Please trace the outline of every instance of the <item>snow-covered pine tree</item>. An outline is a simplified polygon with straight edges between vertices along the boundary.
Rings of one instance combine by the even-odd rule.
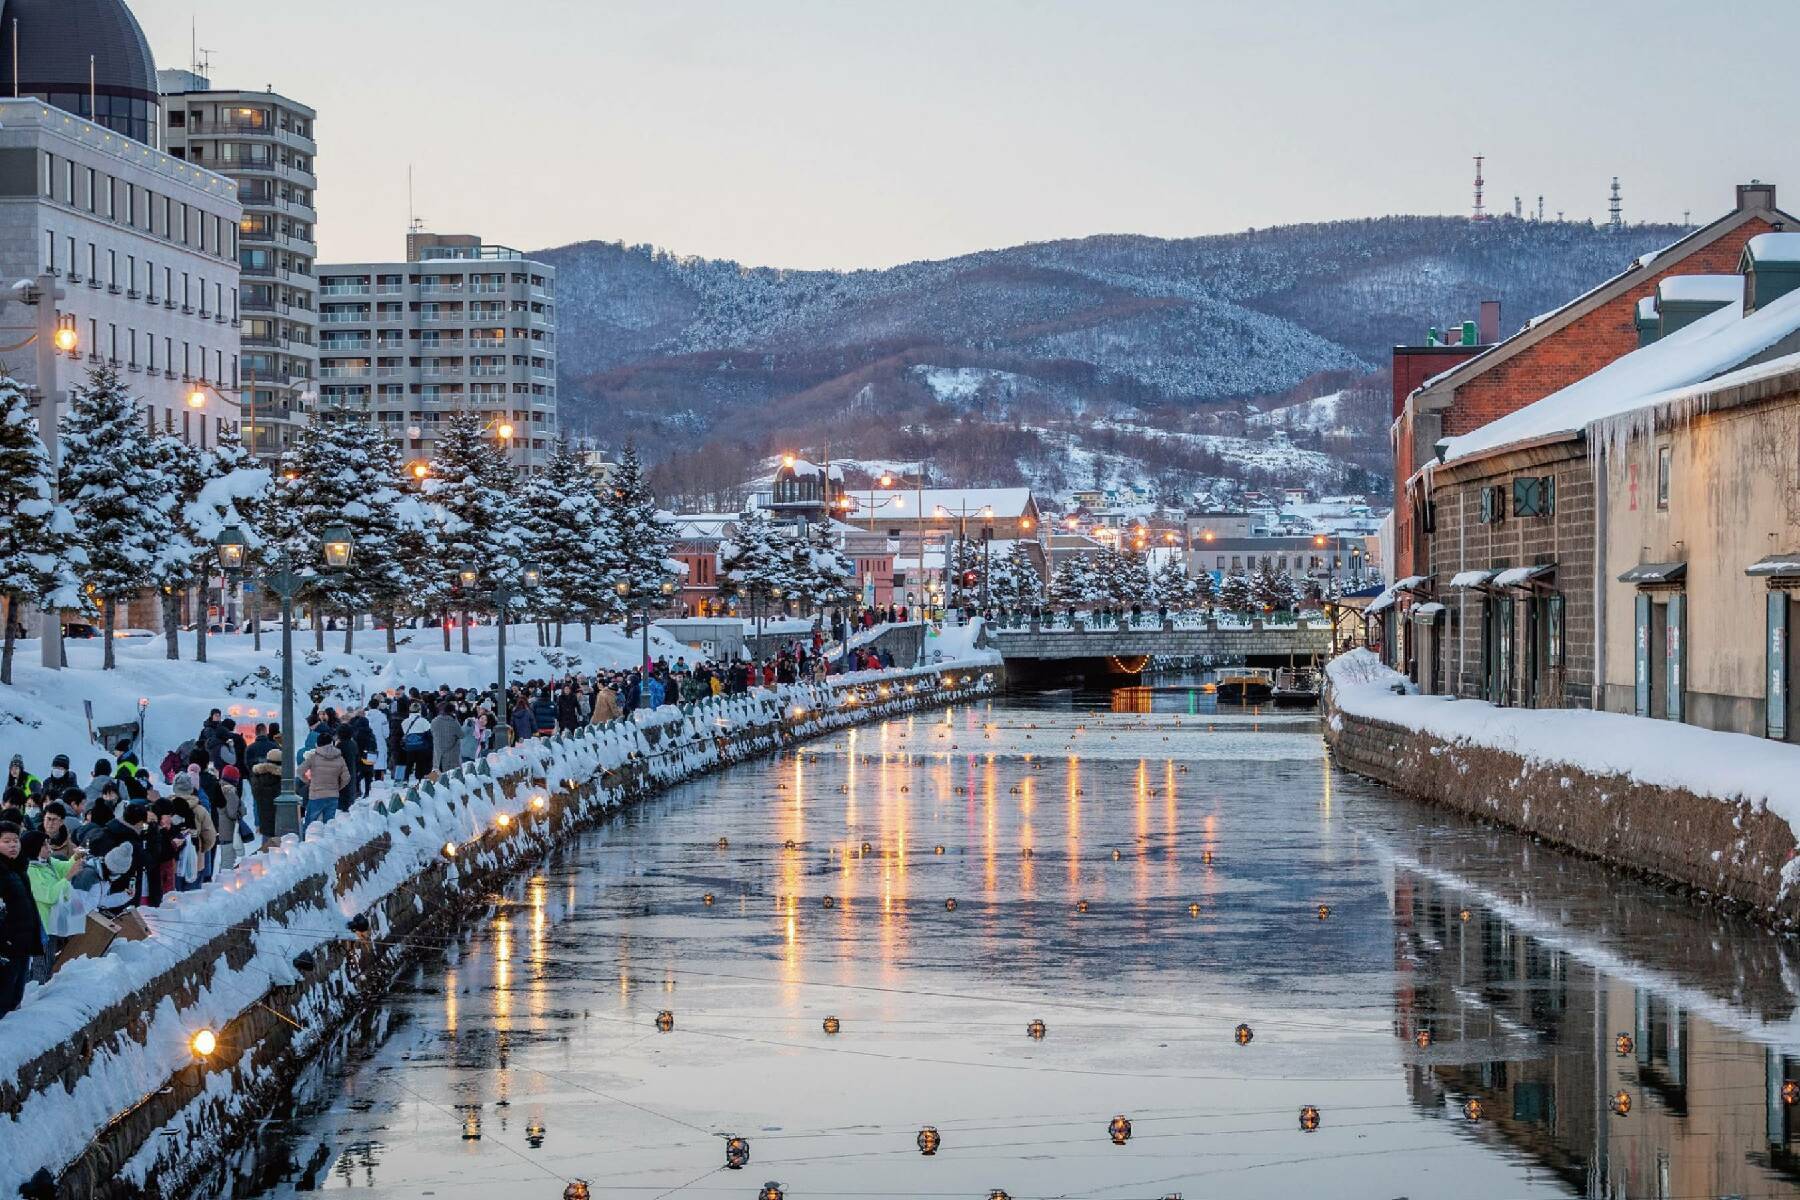
[[[679,573],[678,566],[668,558],[672,539],[668,528],[659,520],[634,444],[626,443],[605,492],[603,509],[609,552],[609,565],[614,585],[623,579],[634,596],[656,595],[665,581],[673,581]]]
[[[179,660],[179,621],[182,596],[191,588],[200,587],[199,610],[196,614],[196,661],[205,662],[205,636],[209,615],[204,588],[212,548],[188,520],[189,507],[197,502],[217,465],[211,455],[166,432],[149,438],[146,454],[172,482],[174,495],[166,532],[158,546],[149,579],[160,591],[162,623],[168,661]]]
[[[462,650],[470,653],[468,613],[487,606],[488,589],[501,578],[517,586],[525,546],[521,507],[516,497],[516,477],[504,453],[489,436],[479,415],[467,410],[454,413],[440,433],[425,492],[440,513],[440,534],[443,564],[451,575],[473,569],[480,578],[472,594],[460,590],[455,601],[462,614]]]
[[[1092,603],[1096,600],[1097,557],[1090,554],[1078,554],[1065,559],[1054,568],[1050,592],[1054,603],[1061,606],[1079,606]]]
[[[328,410],[320,410],[314,420],[300,430],[283,455],[278,500],[278,534],[296,573],[315,575],[301,595],[311,605],[316,649],[323,650],[326,612],[354,612],[361,597],[356,588],[355,569],[368,528],[366,496],[370,483],[361,431]],[[350,527],[358,553],[353,559],[352,572],[337,576],[325,575],[322,561],[323,531],[340,523]]]
[[[205,453],[210,460],[205,469],[207,480],[196,498],[185,506],[180,515],[194,540],[210,553],[223,529],[235,525],[245,537],[245,575],[252,570],[266,544],[262,524],[272,494],[271,473],[247,451],[235,429],[222,431],[215,446]],[[205,630],[197,638],[197,660],[205,661]],[[260,631],[258,627],[256,646],[260,650]],[[216,565],[208,558],[208,573]]]
[[[19,610],[21,604],[42,605],[54,610],[77,610],[84,608],[79,579],[87,564],[85,552],[77,540],[75,523],[67,509],[53,503],[54,483],[47,454],[28,396],[11,376],[0,375],[0,513],[11,514],[0,521],[0,594],[4,599],[4,649],[0,656],[0,684],[11,685],[16,628],[21,624]]]
[[[606,545],[601,505],[593,477],[566,437],[559,437],[544,468],[526,484],[525,525],[531,537],[530,553],[541,574],[535,602],[536,608],[556,624],[555,642],[560,646],[563,622],[579,619],[588,624],[611,609],[602,551]]]
[[[364,611],[380,616],[385,627],[389,653],[397,649],[394,626],[400,609],[414,605],[443,579],[435,556],[435,525],[431,512],[407,484],[399,446],[389,438],[365,433],[357,437],[348,425],[342,427],[357,443],[345,466],[357,475],[359,498],[346,506],[345,522],[352,532],[355,548],[350,569],[336,586],[346,612],[345,653],[351,652],[355,615]]]
[[[946,572],[946,592],[951,607],[970,606],[979,604],[983,571],[983,557],[980,545],[969,538],[957,538],[950,541],[947,551]]]
[[[115,669],[115,634],[118,604],[149,584],[158,551],[167,536],[175,492],[174,483],[147,451],[144,424],[136,404],[115,370],[103,367],[92,370],[87,381],[72,389],[71,402],[60,427],[63,452],[60,494],[74,515],[78,538],[88,557],[87,579],[102,607],[103,669]]]
[[[844,604],[853,597],[856,574],[855,564],[840,550],[838,537],[827,522],[808,527],[803,534],[794,539],[793,546],[795,556],[793,574],[795,594],[812,612],[819,612],[831,606]]]
[[[1216,584],[1210,571],[1202,570],[1191,579],[1194,589],[1193,607],[1196,611],[1210,613],[1216,604]]]
[[[1043,581],[1024,540],[1014,540],[1005,555],[993,561],[989,581],[990,600],[998,607],[1011,610],[1027,609],[1040,604],[1044,596]]]
[[[1157,605],[1175,612],[1185,612],[1194,609],[1198,590],[1193,579],[1187,574],[1186,565],[1178,552],[1168,555],[1151,580],[1151,591]]]
[[[1253,603],[1253,596],[1250,578],[1243,571],[1234,571],[1223,578],[1218,589],[1217,605],[1230,613],[1242,615],[1249,611]]]
[[[748,602],[759,636],[764,610],[780,591],[791,585],[793,554],[790,540],[770,521],[768,512],[751,506],[738,515],[733,534],[721,543],[719,550],[719,590],[721,594]]]
[[[1100,601],[1123,607],[1153,604],[1150,577],[1143,554],[1134,550],[1115,550],[1107,547],[1098,556],[1095,572]]]
[[[1252,603],[1259,612],[1267,613],[1292,611],[1295,603],[1295,595],[1293,583],[1287,572],[1276,567],[1273,560],[1265,559],[1251,580]]]

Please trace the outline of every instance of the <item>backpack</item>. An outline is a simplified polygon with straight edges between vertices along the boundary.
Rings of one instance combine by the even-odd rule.
[[[404,732],[402,747],[409,752],[417,752],[425,750],[429,747],[429,728],[420,728]]]
[[[221,738],[216,753],[217,762],[221,767],[229,765],[233,766],[237,765],[237,758],[234,743],[229,739]]]

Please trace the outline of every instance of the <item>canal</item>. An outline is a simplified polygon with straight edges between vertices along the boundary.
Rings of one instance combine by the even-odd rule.
[[[863,728],[684,786],[574,840],[408,973],[392,994],[307,1070],[289,1115],[226,1161],[206,1195],[269,1196],[345,1188],[376,1196],[555,1200],[578,1177],[599,1197],[755,1197],[766,1180],[790,1196],[1261,1197],[1655,1198],[1800,1197],[1793,1080],[1800,1080],[1800,967],[1788,943],[1696,902],[1403,798],[1331,767],[1313,714],[1219,708],[1209,693],[1178,681],[1153,688],[1013,698]],[[748,1165],[726,1170],[726,1137],[747,1139]],[[929,1125],[942,1145],[927,1157],[916,1140]],[[1131,1122],[1121,1145],[1108,1128],[1115,1115]]]

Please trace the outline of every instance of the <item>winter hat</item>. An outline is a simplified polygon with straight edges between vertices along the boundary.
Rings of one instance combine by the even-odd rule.
[[[119,843],[104,856],[101,862],[101,871],[103,878],[109,881],[120,877],[130,870],[134,857],[134,848],[131,842],[125,841]]]
[[[171,786],[172,794],[178,797],[192,797],[196,795],[196,787],[193,778],[185,772],[176,775]]]
[[[279,748],[268,751],[265,757],[265,762],[276,764],[280,764],[282,757],[282,752]]]
[[[241,778],[239,771],[234,765],[226,765],[220,773],[223,780],[235,783]]]
[[[69,757],[65,754],[57,754],[52,761],[52,769],[60,769],[67,770],[70,765]]]

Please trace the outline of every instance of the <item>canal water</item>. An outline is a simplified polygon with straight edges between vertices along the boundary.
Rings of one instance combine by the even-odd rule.
[[[207,1195],[270,1196],[344,1188],[375,1196],[554,1200],[577,1177],[598,1197],[753,1197],[771,1180],[789,1197],[1267,1197],[1647,1198],[1800,1197],[1795,1115],[1781,1085],[1800,1076],[1800,968],[1791,945],[1724,914],[1518,837],[1414,803],[1330,766],[1315,714],[1223,708],[1202,688],[1178,680],[1152,688],[1011,698],[868,727],[678,788],[583,836],[524,877],[310,1067],[289,1115],[223,1164]],[[747,1139],[748,1165],[726,1169],[727,1137]],[[942,1145],[927,1157],[916,1142],[929,1125]],[[1120,1145],[1108,1127],[1116,1115],[1131,1123]]]

